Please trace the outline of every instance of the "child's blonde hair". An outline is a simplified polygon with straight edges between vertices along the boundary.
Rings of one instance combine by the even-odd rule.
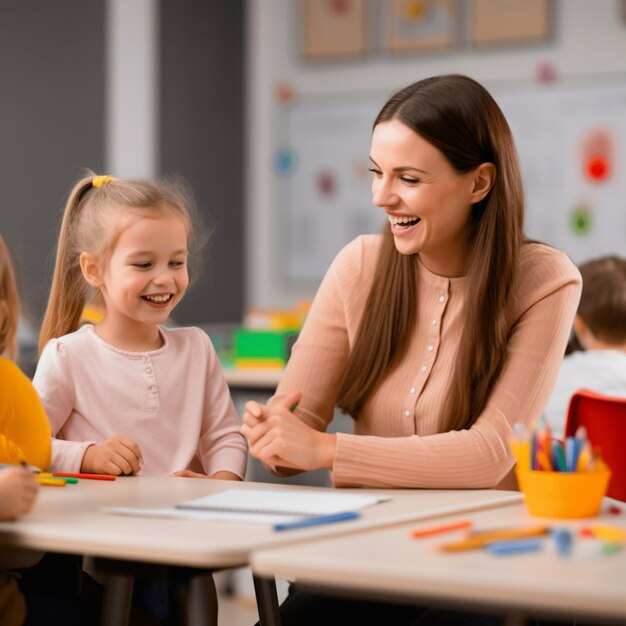
[[[17,345],[16,338],[20,312],[20,301],[15,279],[15,276],[10,254],[2,236],[0,234],[0,355],[6,354],[14,360],[17,356]]]
[[[135,220],[143,218],[157,218],[172,214],[181,217],[186,227],[189,248],[193,234],[190,196],[180,183],[131,179],[119,179],[91,174],[76,183],[69,196],[63,215],[50,294],[39,338],[40,353],[49,340],[70,333],[77,329],[90,289],[82,274],[80,263],[80,253],[88,252],[94,255],[102,265],[108,261],[123,231]]]

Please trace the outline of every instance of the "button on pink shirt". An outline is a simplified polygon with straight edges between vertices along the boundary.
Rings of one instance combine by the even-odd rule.
[[[555,382],[580,296],[581,278],[576,266],[561,251],[535,243],[522,245],[517,281],[512,287],[508,312],[509,328],[508,357],[484,409],[470,429],[441,433],[442,411],[454,371],[457,350],[461,336],[466,330],[464,313],[468,279],[443,277],[433,274],[420,264],[416,328],[402,362],[393,370],[367,402],[354,426],[354,434],[338,433],[332,476],[336,486],[455,488],[488,488],[500,484],[510,471],[514,462],[507,443],[514,422],[530,425],[539,418]],[[315,428],[323,431],[331,420],[343,374],[372,283],[382,238],[377,234],[357,238],[340,252],[323,280],[274,398],[296,390],[304,392],[295,414]]]
[[[85,449],[92,443],[101,443],[114,435],[123,435],[137,442],[142,451],[144,462],[141,473],[145,475],[167,474],[188,468],[211,475],[218,471],[229,471],[244,478],[248,446],[239,431],[240,422],[229,393],[217,355],[206,333],[195,327],[175,328],[159,327],[165,344],[157,350],[140,353],[119,350],[100,339],[91,325],[85,325],[75,332],[49,342],[42,353],[33,382],[42,400],[50,420],[53,438],[51,468],[57,471],[79,472]]]

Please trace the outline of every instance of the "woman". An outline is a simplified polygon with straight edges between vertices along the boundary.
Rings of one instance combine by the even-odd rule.
[[[516,421],[531,426],[540,416],[556,378],[580,295],[581,279],[576,267],[561,251],[524,240],[522,182],[511,131],[498,105],[481,85],[466,76],[450,75],[424,79],[391,96],[374,122],[371,149],[373,202],[385,212],[389,221],[381,235],[360,236],[341,251],[324,278],[275,396],[265,405],[247,402],[242,431],[249,440],[251,454],[280,473],[329,467],[335,486],[434,488],[513,488],[512,471],[514,460],[506,442]],[[354,434],[326,434],[336,404],[354,418]],[[294,401],[300,402],[293,413],[289,410]]]

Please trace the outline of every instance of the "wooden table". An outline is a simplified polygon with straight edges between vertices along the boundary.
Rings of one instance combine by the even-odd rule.
[[[254,574],[261,578],[285,577],[312,591],[356,598],[376,599],[420,605],[434,605],[506,614],[507,624],[521,624],[524,615],[538,615],[600,619],[623,624],[626,620],[626,548],[610,556],[601,553],[599,540],[576,537],[571,555],[559,556],[553,537],[542,538],[543,549],[539,552],[496,556],[484,550],[444,553],[437,548],[441,543],[462,537],[462,531],[416,540],[409,535],[413,529],[433,526],[431,522],[421,521],[373,529],[344,536],[312,541],[289,547],[258,551],[252,555],[251,563]],[[470,519],[476,529],[499,528],[543,524],[577,531],[583,526],[602,523],[626,528],[626,504],[613,502],[623,509],[622,515],[609,515],[606,510],[596,519],[575,521],[547,520],[530,516],[522,504],[448,516],[437,523]]]
[[[87,555],[101,559],[100,564],[110,565],[102,623],[120,626],[127,623],[132,587],[132,564],[177,567],[191,568],[190,584],[192,608],[190,618],[192,624],[216,623],[216,608],[212,604],[210,570],[248,565],[252,551],[265,547],[284,545],[384,526],[410,520],[435,518],[459,511],[472,511],[519,502],[520,493],[488,490],[365,490],[390,496],[392,500],[365,509],[361,518],[353,521],[285,532],[275,532],[269,525],[225,523],[189,520],[120,516],[103,512],[100,508],[111,506],[158,507],[172,506],[182,501],[226,489],[242,489],[257,488],[290,490],[293,486],[165,477],[121,477],[111,482],[81,480],[78,485],[69,485],[64,488],[43,487],[33,511],[16,522],[0,522],[0,548]],[[276,592],[273,579],[262,578],[256,586],[259,611],[264,621],[275,615]]]

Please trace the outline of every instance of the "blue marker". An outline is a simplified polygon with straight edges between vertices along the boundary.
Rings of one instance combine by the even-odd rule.
[[[552,536],[553,536],[556,544],[557,552],[559,555],[564,557],[569,555],[571,553],[573,545],[573,537],[571,531],[567,529],[554,529],[552,532]]]
[[[540,540],[534,539],[520,539],[522,540],[498,541],[487,543],[484,547],[487,551],[493,554],[500,555],[516,554],[520,553],[540,551],[542,547]]]
[[[306,518],[291,522],[278,523],[273,527],[275,531],[281,531],[304,528],[320,525],[357,519],[360,517],[360,513],[353,511],[348,511],[335,514],[315,516]]]

